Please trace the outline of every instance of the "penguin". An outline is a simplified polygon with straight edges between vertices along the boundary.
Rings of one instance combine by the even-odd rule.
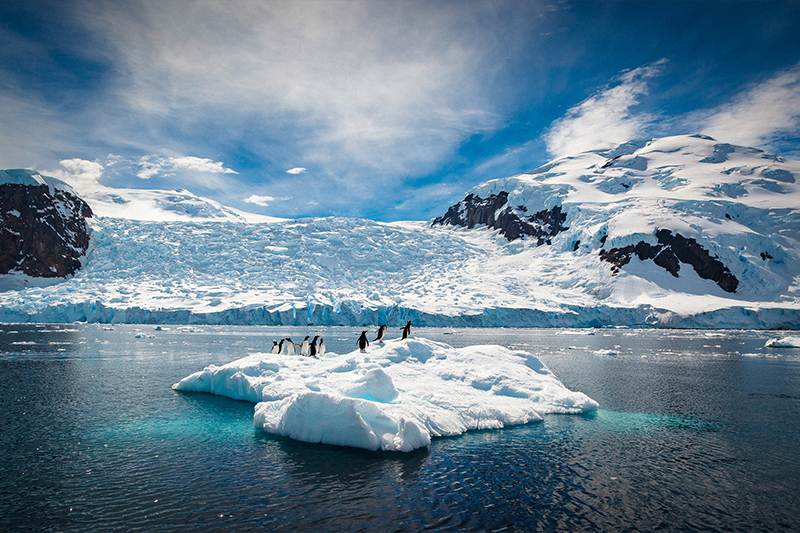
[[[367,330],[363,330],[361,334],[357,341],[357,344],[361,352],[365,352],[367,347],[369,346],[369,342],[366,336]]]
[[[305,336],[304,340],[302,342],[300,349],[300,354],[303,356],[308,356],[309,352],[309,340],[308,340],[310,336]]]
[[[402,339],[407,339],[410,337],[411,333],[411,321],[408,321],[406,325],[402,328],[401,327],[402,335]]]
[[[310,350],[309,355],[312,357],[317,357],[317,343],[319,338],[318,334],[317,336],[315,336],[310,345]]]
[[[295,345],[291,339],[287,337],[285,340],[287,341],[287,354],[290,355],[295,355]]]
[[[386,326],[385,324],[380,326],[377,333],[377,338],[372,342],[375,342],[384,343],[383,338],[384,335],[387,329],[387,324]]]
[[[320,337],[317,348],[317,355],[321,358],[324,354],[326,349],[323,338]]]
[[[278,341],[273,340],[273,345],[270,352],[272,354],[278,354],[280,350],[280,348],[277,342]]]
[[[275,353],[282,354],[284,353],[284,347],[285,339],[281,339],[280,343],[278,347],[278,351]]]

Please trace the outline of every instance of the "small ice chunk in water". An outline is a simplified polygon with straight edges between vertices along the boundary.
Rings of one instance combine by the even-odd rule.
[[[800,348],[800,337],[790,336],[779,338],[769,339],[764,346],[774,348]]]

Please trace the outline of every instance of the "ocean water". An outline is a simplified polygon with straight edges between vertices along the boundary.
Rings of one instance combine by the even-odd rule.
[[[415,329],[414,334],[455,345],[496,344],[528,350],[541,358],[568,388],[586,393],[601,404],[599,412],[582,416],[550,415],[542,422],[499,430],[472,432],[456,438],[434,439],[429,448],[406,454],[377,452],[302,443],[269,435],[252,427],[253,404],[206,395],[172,392],[171,384],[209,364],[221,364],[270,347],[273,339],[322,333],[329,351],[343,353],[353,350],[358,328],[184,327],[0,324],[0,531],[238,531],[737,531],[800,532],[800,349],[765,349],[766,339],[782,336],[780,332],[635,330]]]

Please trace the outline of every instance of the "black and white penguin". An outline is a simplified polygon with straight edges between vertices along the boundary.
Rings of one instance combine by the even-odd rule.
[[[387,329],[387,324],[386,326],[385,324],[380,326],[377,333],[377,338],[372,342],[375,342],[384,343],[383,338],[385,333]]]
[[[287,337],[285,340],[287,341],[287,346],[286,344],[287,349],[286,353],[289,355],[295,355],[295,346],[296,346],[291,339]]]
[[[285,353],[284,352],[284,349],[285,339],[281,339],[279,346],[278,344],[278,349],[276,353],[281,354]]]
[[[359,348],[361,352],[365,352],[367,347],[369,346],[369,342],[366,335],[367,331],[368,330],[364,330],[361,334],[357,341],[357,345]]]
[[[315,336],[312,341],[309,348],[310,350],[309,354],[312,358],[317,356],[317,344],[319,337],[320,336]]]
[[[270,352],[272,354],[278,354],[279,352],[279,346],[277,342],[278,341],[273,340],[273,345]]]
[[[309,352],[309,340],[310,336],[305,336],[304,340],[302,342],[300,349],[300,354],[303,356],[308,356]]]
[[[323,338],[320,337],[317,347],[317,355],[321,358],[324,354],[326,349]]]
[[[402,335],[402,339],[407,339],[410,337],[411,333],[411,321],[408,321],[406,325],[402,328],[401,327]]]

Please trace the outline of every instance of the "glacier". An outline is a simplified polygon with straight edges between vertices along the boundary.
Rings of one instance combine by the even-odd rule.
[[[508,239],[497,229],[480,224],[470,228],[416,221],[386,223],[352,218],[251,219],[187,193],[108,191],[85,196],[97,216],[90,222],[92,237],[84,267],[71,277],[46,287],[18,275],[0,278],[0,322],[69,322],[282,325],[401,325],[410,319],[418,326],[489,327],[599,327],[606,326],[706,328],[800,329],[800,164],[755,149],[724,144],[704,136],[685,136],[631,141],[611,150],[592,151],[555,160],[526,174],[487,181],[468,192],[482,198],[505,191],[509,208],[530,213],[558,207],[567,217],[544,245],[532,238]],[[603,259],[641,243],[656,248],[660,230],[698,244],[738,280],[734,290],[727,290],[683,262],[674,273],[631,253],[620,267]],[[112,217],[114,201],[127,207]]]
[[[568,390],[539,359],[531,354],[498,346],[472,346],[459,349],[423,338],[387,341],[384,345],[340,355],[331,352],[320,358],[269,354],[253,354],[220,366],[213,365],[184,378],[172,387],[176,391],[209,393],[254,403],[254,426],[267,432],[303,441],[378,450],[407,452],[430,444],[431,438],[460,435],[469,430],[493,429],[539,421],[546,414],[579,414],[597,410],[599,404],[584,394]]]

